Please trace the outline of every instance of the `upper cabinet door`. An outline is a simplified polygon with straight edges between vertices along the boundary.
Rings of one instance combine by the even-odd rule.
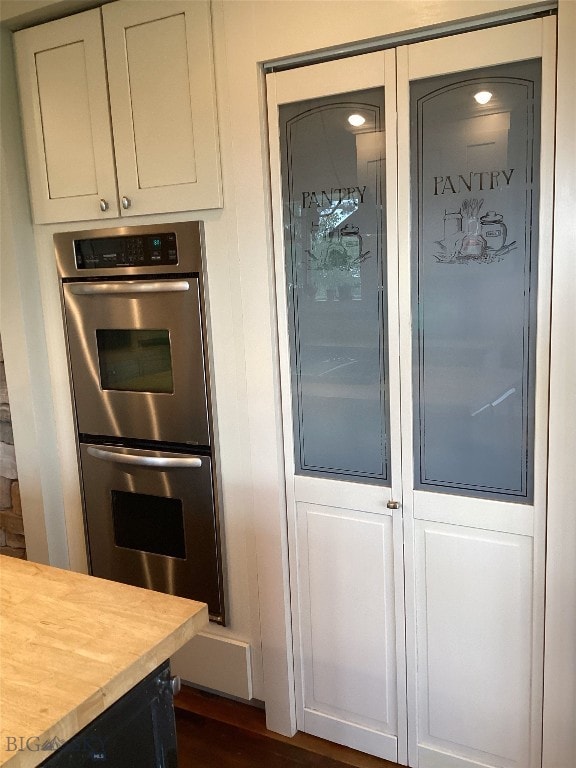
[[[114,217],[118,215],[115,175],[106,83],[105,63],[99,10],[93,10],[16,33],[15,43],[34,222],[40,223]]]
[[[208,1],[178,2],[148,3],[118,2],[103,6],[103,14],[109,78],[109,86],[121,206],[131,215],[154,212],[163,212],[221,207],[222,203],[211,35],[210,5]]]

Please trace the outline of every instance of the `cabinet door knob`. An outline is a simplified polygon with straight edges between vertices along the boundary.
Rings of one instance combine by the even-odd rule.
[[[400,508],[400,503],[397,501],[391,500],[387,502],[387,508],[392,510],[396,510]]]
[[[178,676],[171,676],[169,682],[170,688],[173,696],[179,695],[181,688],[181,678]]]
[[[107,211],[109,209],[109,205],[107,201],[104,199],[100,199],[100,210],[103,212]]]
[[[123,209],[127,209],[131,207],[131,201],[129,197],[123,196],[121,199],[121,204]]]

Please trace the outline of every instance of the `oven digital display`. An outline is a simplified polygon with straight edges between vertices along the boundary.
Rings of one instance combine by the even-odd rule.
[[[108,269],[131,267],[144,267],[161,265],[172,266],[178,264],[178,255],[176,233],[159,233],[152,235],[135,235],[81,239],[74,241],[75,257],[77,269]]]

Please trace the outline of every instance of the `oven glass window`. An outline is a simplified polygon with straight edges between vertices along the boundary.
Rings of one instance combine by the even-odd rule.
[[[180,499],[161,497],[145,494],[111,490],[112,510],[115,546],[166,556],[185,559],[186,555],[184,525],[182,503]]]
[[[159,329],[97,329],[96,334],[101,384],[102,390],[114,390],[153,393],[173,393],[173,378],[169,330]]]

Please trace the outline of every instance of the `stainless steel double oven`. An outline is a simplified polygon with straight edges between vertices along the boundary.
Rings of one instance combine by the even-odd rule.
[[[224,624],[223,580],[207,340],[203,276],[203,236],[199,221],[63,233],[54,236],[57,264],[60,275],[77,429],[87,539],[91,571],[94,575],[207,602],[211,619]]]

